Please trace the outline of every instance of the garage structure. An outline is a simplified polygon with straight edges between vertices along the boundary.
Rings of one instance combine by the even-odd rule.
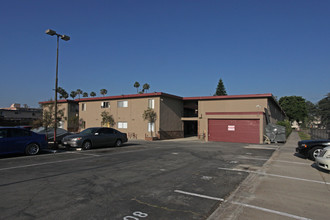
[[[228,142],[259,143],[260,124],[259,119],[234,119],[236,120],[230,119],[209,119],[208,122],[209,141],[215,141]]]
[[[259,144],[263,143],[263,139],[265,131],[265,126],[270,123],[276,124],[276,122],[284,120],[286,116],[273,95],[269,93],[269,94],[242,95],[222,96],[196,97],[191,97],[183,98],[184,106],[193,107],[191,103],[195,103],[194,110],[190,109],[189,112],[193,112],[196,114],[188,114],[183,117],[182,120],[184,122],[196,120],[198,127],[198,137],[207,141],[235,142],[242,143],[255,143]]]

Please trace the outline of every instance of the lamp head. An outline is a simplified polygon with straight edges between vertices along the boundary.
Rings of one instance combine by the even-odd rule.
[[[61,39],[66,41],[70,40],[70,37],[66,35],[61,35]]]
[[[56,34],[57,33],[53,30],[49,29],[48,30],[47,29],[45,33],[52,36]]]

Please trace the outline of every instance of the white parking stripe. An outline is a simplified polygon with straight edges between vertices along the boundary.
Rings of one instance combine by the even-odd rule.
[[[292,163],[291,164],[309,165],[310,167],[311,163],[293,162],[291,161],[278,160],[272,160],[275,162]],[[238,158],[242,159],[255,160],[266,161],[269,159],[264,158],[266,159],[260,158],[255,158],[243,156],[239,156]]]
[[[175,190],[173,191],[181,194],[191,195],[192,196],[204,198],[214,200],[221,201],[225,201],[225,200],[221,198],[213,197],[208,196],[194,193],[187,192],[179,190]]]
[[[33,164],[18,166],[15,167],[1,168],[0,171],[9,170],[20,168],[23,168],[36,166],[45,165],[59,163],[71,161],[74,161],[89,158],[87,157],[84,157],[80,158],[70,159],[57,161],[49,162],[41,163]]]
[[[107,157],[120,154],[132,153],[144,151],[148,150],[150,149],[141,149],[139,150],[135,150],[119,152],[113,152],[112,154],[104,155],[91,154],[84,153],[80,153],[79,154],[84,155],[86,154],[86,157],[71,159],[57,161],[41,163],[32,164],[19,166],[3,168],[0,168],[0,171],[10,170],[14,169],[30,167],[42,165],[45,165],[58,163],[74,161],[83,159],[87,159],[95,157]],[[74,154],[78,154],[78,153],[74,152],[65,152],[65,154],[70,154],[70,153]],[[60,153],[59,155],[61,155]],[[36,157],[38,157],[37,155]],[[25,156],[24,158],[26,158]]]
[[[242,203],[238,202],[229,202],[232,204],[239,205],[245,207],[259,210],[283,216],[288,217],[295,219],[302,220],[311,220],[311,219],[299,216],[294,215],[287,213],[269,209],[252,205]],[[174,190],[174,192],[187,195],[203,198],[213,200],[227,202],[229,201],[221,198],[213,197],[205,195],[198,194],[189,192],[187,192],[180,190]]]
[[[224,170],[238,172],[242,172],[253,173],[266,176],[270,176],[283,178],[295,180],[309,182],[323,184],[330,185],[330,183],[329,182],[325,182],[313,180],[304,179],[300,178],[293,177],[280,175],[274,174],[270,174],[261,172],[245,170],[241,169],[237,169],[223,168],[219,168],[217,169]]]

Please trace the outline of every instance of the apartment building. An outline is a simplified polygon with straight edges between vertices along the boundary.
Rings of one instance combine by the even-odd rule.
[[[79,107],[80,129],[91,127],[100,126],[110,126],[102,123],[101,112],[107,112],[112,116],[115,122],[114,127],[119,130],[128,134],[129,139],[143,139],[154,138],[161,139],[182,138],[188,136],[197,136],[201,139],[208,141],[238,142],[249,143],[263,143],[263,137],[265,130],[265,126],[269,123],[274,123],[285,119],[285,114],[272,94],[240,95],[224,96],[182,97],[160,92],[153,93],[102,97],[92,98],[83,98],[73,101],[63,101],[62,103],[69,103]],[[157,116],[155,122],[151,123],[143,119],[142,114],[149,108],[153,109]],[[63,123],[65,129],[67,124]]]

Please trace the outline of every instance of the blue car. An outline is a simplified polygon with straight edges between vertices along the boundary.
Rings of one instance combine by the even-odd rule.
[[[23,128],[13,127],[0,127],[0,154],[20,153],[24,153],[27,155],[35,155],[39,153],[43,149],[47,148],[48,146],[47,140],[45,135],[39,134],[36,133]]]

